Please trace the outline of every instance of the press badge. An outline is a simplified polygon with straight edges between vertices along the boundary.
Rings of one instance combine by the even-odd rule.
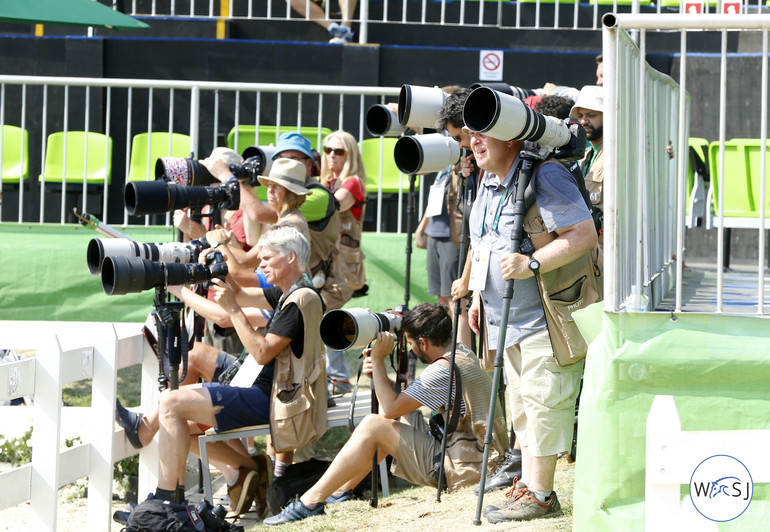
[[[485,289],[489,264],[491,249],[487,246],[482,245],[472,249],[471,258],[471,268],[468,289],[472,291]]]
[[[428,217],[432,217],[440,215],[443,209],[443,205],[446,186],[446,179],[440,183],[431,185],[427,205],[425,211],[424,216]]]

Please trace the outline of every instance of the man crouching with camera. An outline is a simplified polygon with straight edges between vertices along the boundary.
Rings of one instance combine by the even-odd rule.
[[[388,332],[378,332],[374,347],[365,349],[363,371],[371,377],[381,413],[368,415],[356,429],[318,482],[298,498],[293,500],[281,513],[263,521],[265,525],[274,526],[323,514],[325,505],[349,500],[353,489],[370,472],[375,452],[379,462],[390,454],[394,457],[392,473],[416,485],[436,486],[441,441],[432,436],[428,423],[419,410],[423,405],[434,411],[444,411],[451,376],[450,365],[452,320],[445,305],[423,303],[411,310],[402,321],[402,331],[416,356],[429,366],[402,393],[398,393],[387,374],[385,361],[395,345],[395,336]],[[448,487],[450,491],[478,481],[481,473],[485,432],[491,387],[490,377],[480,368],[477,357],[465,346],[458,344],[455,359],[455,366],[460,375],[461,391],[460,417],[455,432],[449,435],[444,466]],[[509,445],[504,425],[496,423],[493,444],[496,451],[501,454]],[[475,440],[475,446],[466,444]]]

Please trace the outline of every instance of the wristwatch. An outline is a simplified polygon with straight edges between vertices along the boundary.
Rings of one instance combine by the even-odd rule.
[[[215,249],[219,246],[224,244],[224,242],[220,241],[212,241],[214,242],[210,242],[209,245],[210,249]]]
[[[535,276],[539,276],[540,263],[538,260],[531,256],[529,264],[529,269],[532,271]]]

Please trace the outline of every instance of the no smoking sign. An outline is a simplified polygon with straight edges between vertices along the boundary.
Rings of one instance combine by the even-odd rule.
[[[503,51],[499,50],[480,50],[479,75],[479,80],[484,81],[503,81]]]

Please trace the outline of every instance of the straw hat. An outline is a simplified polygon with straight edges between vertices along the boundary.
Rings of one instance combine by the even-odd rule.
[[[284,187],[295,194],[300,195],[306,195],[312,192],[304,187],[307,168],[304,163],[291,159],[278,159],[273,162],[268,176],[259,176],[258,179],[262,185],[267,186],[268,182],[273,182]]]

